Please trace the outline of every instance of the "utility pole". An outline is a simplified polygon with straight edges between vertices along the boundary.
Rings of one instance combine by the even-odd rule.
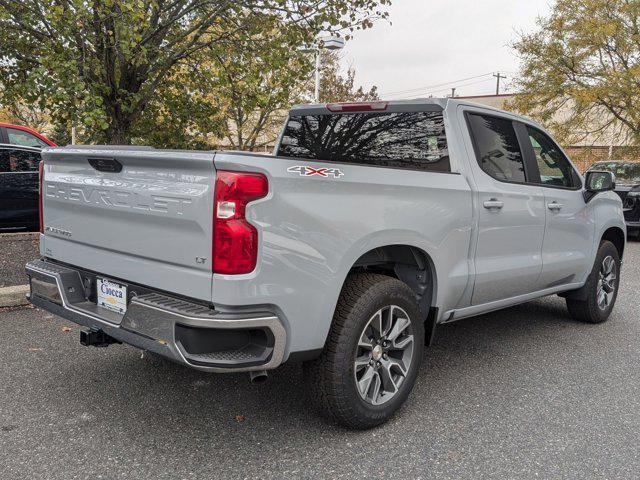
[[[495,77],[496,77],[497,81],[496,82],[496,95],[499,95],[500,85],[500,79],[506,79],[507,77],[500,74],[500,72],[498,72],[492,75]]]

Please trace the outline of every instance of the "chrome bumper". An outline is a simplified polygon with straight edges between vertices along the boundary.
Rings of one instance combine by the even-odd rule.
[[[39,307],[92,330],[99,330],[119,341],[156,353],[177,362],[199,370],[215,372],[233,372],[272,369],[280,365],[284,357],[286,342],[286,332],[277,316],[270,313],[221,313],[202,305],[144,289],[145,293],[133,296],[130,300],[125,315],[120,315],[100,307],[89,300],[91,281],[79,270],[47,261],[39,260],[26,264],[26,270],[30,280],[29,301]],[[221,336],[238,334],[242,338],[252,338],[248,332],[264,332],[264,341],[257,345],[249,341],[246,345],[241,345],[234,339],[232,348],[225,348],[224,343],[216,339],[216,331],[221,331]],[[189,331],[187,338],[196,338],[200,334],[212,339],[217,346],[207,350],[196,352],[190,351],[188,343],[179,337],[180,331]],[[203,350],[202,341],[198,340],[198,350]]]

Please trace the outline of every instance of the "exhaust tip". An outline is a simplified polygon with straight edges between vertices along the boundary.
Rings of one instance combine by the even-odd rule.
[[[267,380],[268,376],[266,370],[261,370],[259,371],[253,371],[249,372],[249,379],[250,383],[255,384],[259,384],[263,383]]]

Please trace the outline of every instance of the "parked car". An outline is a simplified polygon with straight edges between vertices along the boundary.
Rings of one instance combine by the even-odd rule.
[[[352,428],[368,428],[386,421],[406,400],[418,375],[425,345],[430,344],[435,326],[554,294],[564,296],[571,316],[592,324],[606,321],[615,305],[625,244],[625,226],[620,198],[613,192],[613,174],[593,171],[583,179],[554,140],[536,123],[517,115],[453,99],[297,106],[290,112],[275,155],[238,152],[201,152],[119,147],[71,147],[44,150],[42,259],[27,264],[33,304],[86,327],[81,334],[82,344],[100,346],[123,342],[205,372],[250,372],[254,380],[266,378],[267,371],[288,362],[302,361],[310,396],[327,415]]]
[[[604,162],[596,162],[589,167],[588,171],[607,171],[615,173],[615,192],[619,195],[623,202],[623,210],[626,223],[629,234],[640,237],[640,162],[622,161],[606,161]]]
[[[39,198],[38,165],[41,159],[39,148],[4,144],[0,144],[0,230],[37,230],[39,223]]]
[[[57,146],[55,143],[44,136],[33,130],[26,127],[12,124],[0,123],[0,143],[31,147],[42,148],[52,146]]]

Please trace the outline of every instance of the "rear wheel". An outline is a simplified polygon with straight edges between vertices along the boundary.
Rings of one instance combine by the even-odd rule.
[[[313,399],[325,415],[348,427],[364,429],[378,425],[386,421],[402,406],[412,389],[421,363],[424,341],[424,324],[414,293],[406,284],[394,278],[375,274],[357,274],[348,279],[341,293],[325,349],[318,359],[305,363],[305,379]]]
[[[575,319],[589,323],[601,323],[607,320],[614,306],[617,297],[619,282],[620,260],[617,248],[610,241],[604,241],[600,244],[593,269],[584,287],[584,299],[567,298],[566,303],[571,316]]]

